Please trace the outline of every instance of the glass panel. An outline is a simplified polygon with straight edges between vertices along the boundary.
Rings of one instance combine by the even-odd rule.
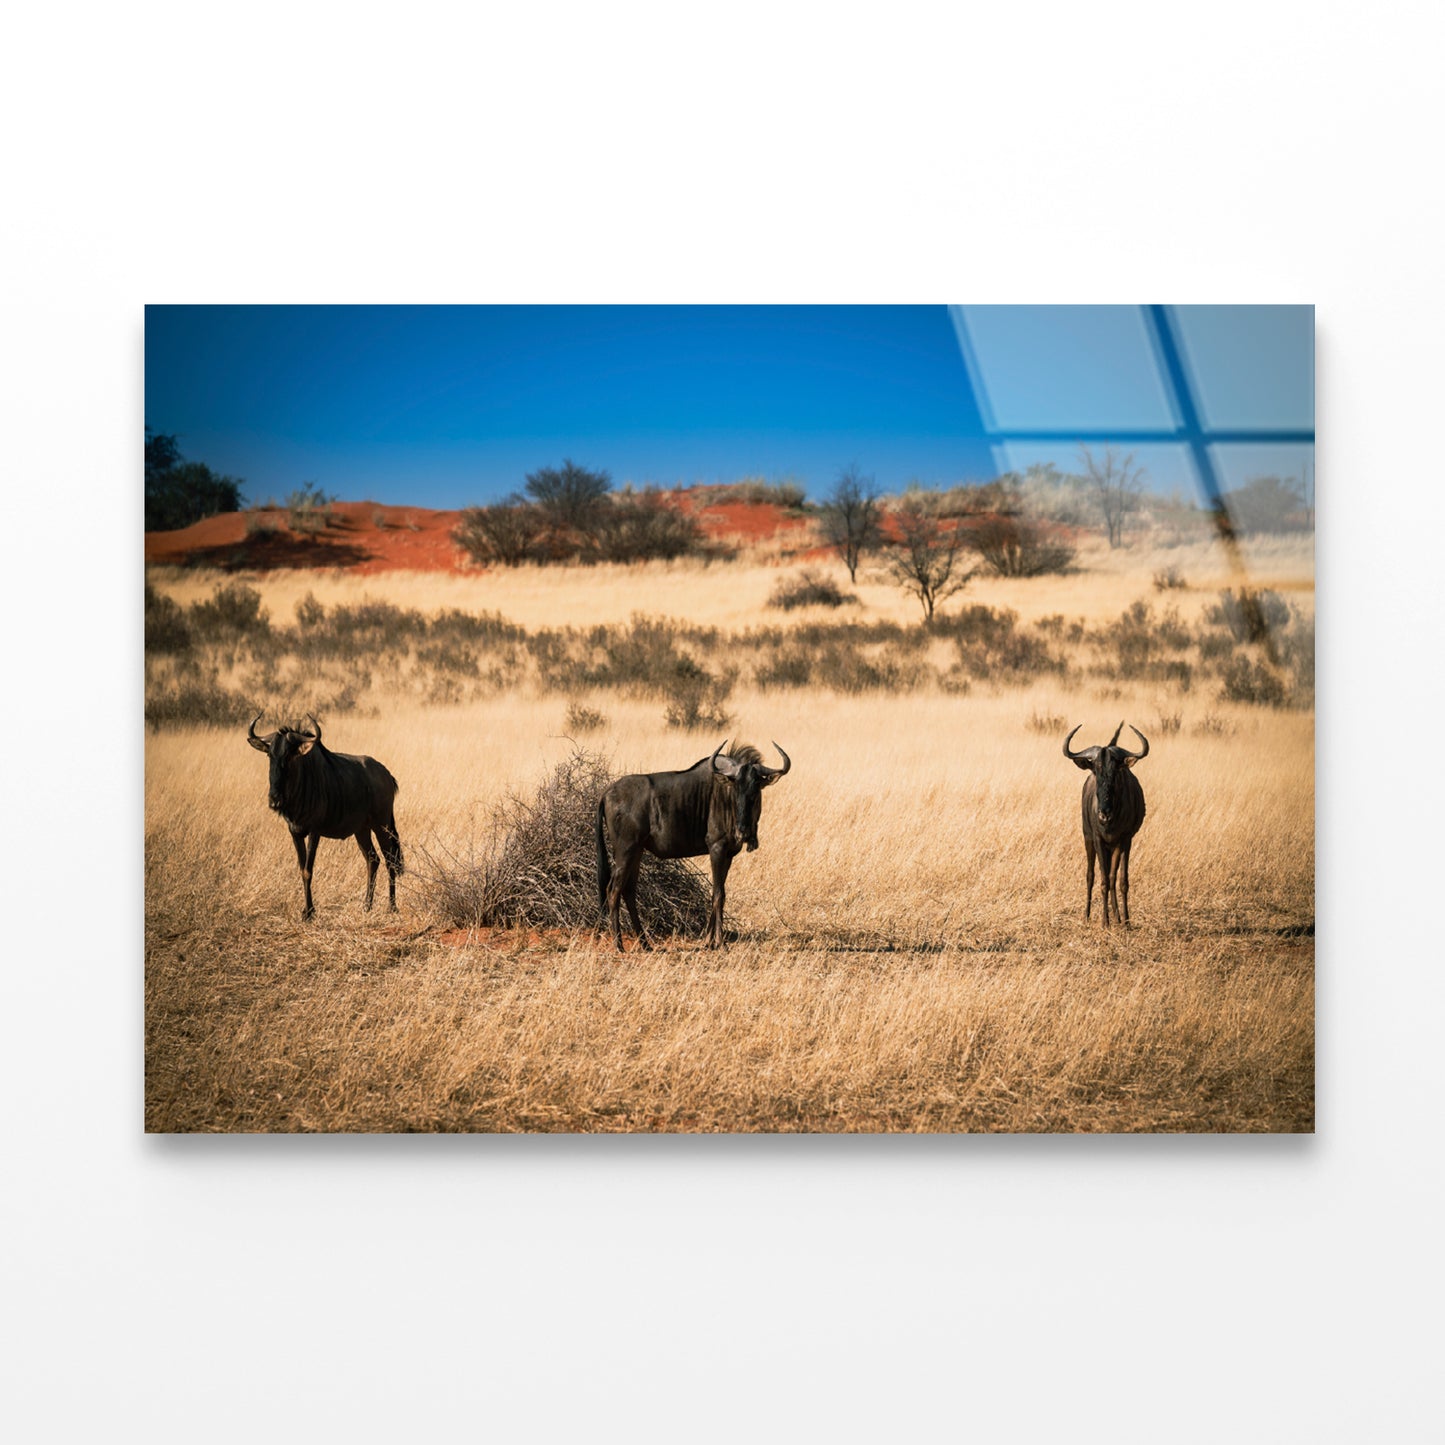
[[[1170,307],[1178,327],[1202,422],[1207,428],[1310,429],[1314,427],[1314,307],[1215,305]]]
[[[1158,372],[1154,350],[1139,306],[971,306],[952,308],[985,421],[996,431],[1024,430],[1173,429],[1176,423]]]

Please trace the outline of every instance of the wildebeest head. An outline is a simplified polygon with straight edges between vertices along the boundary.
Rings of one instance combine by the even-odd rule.
[[[258,714],[248,729],[248,741],[253,748],[267,753],[270,761],[268,803],[273,811],[281,811],[284,804],[287,780],[299,758],[305,756],[321,738],[321,727],[313,715],[307,715],[314,731],[309,732],[285,726],[263,737],[257,737],[254,724],[262,714]]]
[[[1136,754],[1116,745],[1124,724],[1122,720],[1109,743],[1105,745],[1086,748],[1076,752],[1070,751],[1069,743],[1080,728],[1076,726],[1064,741],[1063,750],[1065,755],[1079,767],[1092,772],[1095,779],[1095,800],[1100,820],[1106,826],[1111,822],[1118,799],[1119,779],[1140,760],[1147,756],[1149,749],[1148,741],[1138,729],[1130,725],[1143,744],[1143,750]]]
[[[788,756],[778,744],[772,743],[783,759],[783,768],[777,769],[763,765],[757,749],[744,745],[737,746],[730,755],[723,755],[724,742],[711,757],[711,771],[730,784],[734,795],[735,817],[735,842],[752,851],[758,847],[757,829],[761,810],[761,792],[790,770],[791,764]]]

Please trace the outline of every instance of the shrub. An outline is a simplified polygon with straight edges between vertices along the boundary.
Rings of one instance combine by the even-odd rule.
[[[1196,735],[1221,737],[1233,735],[1236,730],[1234,724],[1227,720],[1211,713],[1204,716],[1195,724],[1193,731]]]
[[[1048,735],[1061,735],[1067,731],[1067,719],[1061,715],[1043,712],[1035,708],[1026,725],[1031,731]]]
[[[601,711],[587,706],[575,698],[569,701],[565,721],[565,725],[569,732],[589,732],[599,730],[607,726],[609,720]]]
[[[316,533],[324,530],[331,523],[331,506],[336,498],[330,496],[314,482],[305,482],[302,487],[290,493],[287,500],[288,523],[293,531],[303,533]]]
[[[696,553],[702,549],[703,536],[696,520],[691,514],[667,503],[658,489],[648,488],[641,493],[618,497],[596,509],[588,526],[588,552],[599,561],[624,563],[646,560],[669,560]]]
[[[1026,578],[1067,572],[1074,561],[1075,549],[1060,540],[1056,533],[1026,518],[1015,516],[999,516],[988,519],[969,529],[965,536],[967,545],[979,555],[995,574],[1007,577]]]
[[[1206,620],[1214,625],[1226,628],[1237,643],[1267,643],[1273,634],[1283,630],[1289,622],[1291,613],[1288,603],[1271,590],[1255,591],[1241,586],[1237,596],[1232,589],[1221,592],[1219,604],[1206,610]]]
[[[1297,615],[1280,642],[1279,650],[1281,662],[1290,669],[1292,676],[1292,701],[1301,706],[1313,706],[1315,686],[1315,644],[1313,619]]]
[[[767,503],[791,510],[801,510],[806,504],[806,490],[799,484],[790,480],[770,483],[760,478],[745,478],[738,482],[711,489],[707,495],[710,502],[742,502],[755,505]]]
[[[247,539],[262,539],[277,535],[283,530],[279,517],[274,512],[258,509],[251,509],[245,515],[245,535]]]
[[[1237,656],[1226,668],[1223,675],[1223,685],[1219,695],[1221,700],[1275,707],[1283,706],[1286,700],[1286,692],[1283,682],[1272,670],[1246,656]]]
[[[683,659],[666,690],[668,699],[664,714],[666,724],[670,727],[687,730],[727,728],[732,720],[731,715],[724,710],[724,704],[732,690],[734,679],[731,673],[716,678],[690,659]]]
[[[488,506],[465,508],[452,535],[455,541],[472,560],[482,564],[517,566],[524,562],[541,559],[547,526],[545,517],[536,506],[514,497]]]
[[[707,675],[695,659],[680,649],[684,640],[704,651],[715,648],[719,639],[716,630],[689,628],[669,620],[635,616],[624,631],[601,625],[590,630],[583,639],[593,658],[579,668],[567,669],[566,675],[580,674],[580,685],[591,687],[617,687],[642,695],[672,694],[679,679]]]
[[[561,468],[541,468],[526,476],[525,491],[535,504],[547,526],[555,532],[589,534],[595,519],[600,515],[611,486],[611,477],[605,470],[593,471],[566,459]]]
[[[192,644],[191,632],[185,621],[182,608],[171,597],[156,591],[148,581],[144,590],[144,650],[153,653],[178,653],[186,651]]]
[[[1182,713],[1175,712],[1168,714],[1160,714],[1156,719],[1153,725],[1154,732],[1162,736],[1172,736],[1177,734],[1181,731],[1182,723]]]
[[[418,848],[422,861],[415,872],[439,913],[454,927],[494,926],[589,929],[601,924],[595,842],[598,800],[616,776],[606,758],[575,746],[571,754],[545,775],[530,798],[512,793],[492,811],[492,841],[480,859],[435,858]],[[638,878],[638,905],[647,930],[656,936],[703,933],[710,915],[711,892],[698,871],[682,860],[662,860],[647,856]]]
[[[962,610],[957,616],[939,623],[937,631],[952,638],[958,651],[958,668],[963,674],[980,680],[1004,676],[1006,680],[1018,680],[1048,672],[1063,672],[1065,663],[1051,652],[1043,636],[1017,631],[1017,614],[1008,609],[995,609],[982,605],[973,605]]]
[[[476,677],[480,673],[475,651],[457,638],[447,637],[424,645],[417,649],[416,657],[418,665],[424,669],[460,677]]]
[[[269,614],[263,609],[260,591],[241,583],[219,585],[210,599],[194,603],[189,610],[189,619],[196,636],[208,640],[233,640],[242,636],[263,636],[270,632]]]
[[[306,631],[323,626],[326,616],[326,608],[310,591],[296,604],[296,614],[298,626]]]
[[[785,610],[806,606],[822,606],[831,608],[859,604],[856,596],[843,592],[833,580],[812,569],[805,569],[794,576],[779,578],[767,605]]]
[[[1153,574],[1153,587],[1158,591],[1185,589],[1188,585],[1176,565],[1171,565],[1166,568],[1158,570]]]
[[[760,688],[767,689],[775,687],[806,687],[811,682],[813,673],[813,655],[810,649],[803,647],[793,647],[779,650],[755,669],[755,682]]]
[[[348,651],[405,650],[412,640],[426,635],[426,621],[422,614],[414,609],[404,609],[387,602],[365,598],[357,604],[339,604],[332,608],[327,623],[327,630],[334,641]]]
[[[226,689],[213,673],[183,676],[175,685],[158,688],[147,696],[144,707],[145,720],[155,732],[166,726],[221,726],[244,723],[254,716],[247,699]]]

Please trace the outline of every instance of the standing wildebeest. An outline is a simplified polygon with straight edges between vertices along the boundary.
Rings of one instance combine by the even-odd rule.
[[[303,921],[315,914],[311,890],[312,869],[320,839],[354,836],[368,865],[365,909],[372,908],[378,864],[370,834],[375,833],[388,869],[390,911],[395,911],[395,880],[404,870],[402,850],[394,819],[394,800],[399,785],[386,767],[371,757],[334,753],[322,744],[320,723],[308,713],[314,732],[285,727],[262,738],[254,732],[259,713],[248,728],[249,745],[270,755],[269,806],[283,817],[292,835],[304,887]]]
[[[745,846],[750,852],[758,847],[757,829],[761,807],[761,791],[791,770],[789,756],[774,742],[784,764],[781,769],[766,767],[757,749],[741,743],[721,757],[723,745],[685,770],[626,776],[611,784],[598,803],[596,838],[600,905],[607,909],[618,951],[623,949],[619,907],[624,900],[642,948],[651,948],[637,908],[636,892],[641,856],[645,849],[660,858],[710,856],[713,884],[712,903],[708,934],[708,947],[724,946],[722,923],[726,880],[732,859]]]
[[[1130,725],[1143,744],[1143,751],[1136,754],[1116,745],[1124,724],[1122,720],[1108,744],[1071,752],[1068,744],[1080,727],[1073,729],[1063,743],[1064,755],[1092,775],[1084,782],[1082,794],[1082,828],[1087,864],[1086,920],[1091,914],[1096,852],[1102,869],[1103,924],[1108,927],[1111,895],[1116,918],[1128,924],[1129,858],[1133,838],[1145,819],[1145,803],[1142,788],[1130,770],[1149,753],[1149,743],[1142,733]]]

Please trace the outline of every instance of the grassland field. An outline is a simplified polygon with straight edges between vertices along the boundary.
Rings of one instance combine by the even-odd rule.
[[[362,911],[364,865],[353,842],[323,841],[315,869],[316,920],[303,924],[297,863],[283,823],[266,809],[266,767],[237,725],[173,725],[146,732],[146,1128],[161,1131],[1305,1131],[1314,1126],[1314,719],[1310,707],[1231,703],[1201,674],[1190,686],[1071,670],[953,689],[924,683],[904,691],[761,687],[744,672],[726,699],[726,727],[668,728],[657,697],[618,687],[560,693],[523,679],[438,704],[386,673],[360,679],[353,709],[321,713],[328,747],[380,757],[401,781],[396,816],[408,862],[396,913]],[[436,875],[485,845],[497,802],[527,792],[580,741],[606,755],[617,773],[685,767],[727,736],[786,747],[794,770],[765,796],[758,851],[736,859],[728,886],[729,949],[709,953],[692,937],[621,955],[591,931],[462,928],[437,905]],[[760,624],[805,628],[817,615],[767,610],[780,566],[754,561],[500,570],[475,577],[275,573],[246,578],[280,622],[308,595],[327,608],[374,598],[423,612],[497,612],[527,630],[662,616],[738,634]],[[1234,579],[1223,556],[1205,548],[1088,550],[1070,577],[972,583],[963,602],[1011,608],[1025,625],[1060,613],[1102,627],[1139,599],[1196,619]],[[1105,741],[1122,717],[1148,733],[1152,751],[1138,769],[1149,811],[1133,852],[1130,929],[1085,922],[1078,772],[1059,752],[1064,732],[1082,722],[1076,745]],[[1308,542],[1263,543],[1250,557],[1252,585],[1274,588],[1313,621],[1312,557]],[[876,574],[864,573],[854,617],[918,626],[916,606]],[[184,606],[208,596],[217,576],[155,568],[151,585]],[[579,741],[567,720],[573,703],[606,719]],[[1190,585],[1159,595],[1149,579],[1174,564]],[[212,661],[228,677],[246,677],[244,659],[223,650]]]

